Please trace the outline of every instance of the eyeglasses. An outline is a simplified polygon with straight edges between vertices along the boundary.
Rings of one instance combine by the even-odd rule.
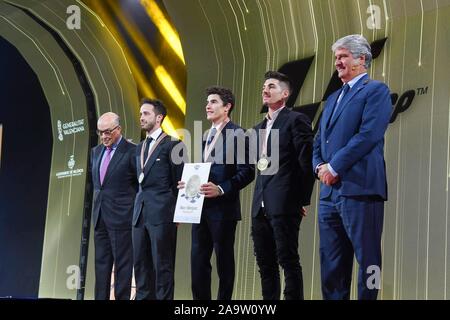
[[[102,136],[103,134],[108,136],[112,134],[112,132],[118,128],[119,126],[119,125],[117,126],[112,129],[108,129],[103,131],[97,130],[96,131],[98,136]]]

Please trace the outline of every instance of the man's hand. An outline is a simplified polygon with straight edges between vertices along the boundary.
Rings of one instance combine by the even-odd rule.
[[[339,180],[339,176],[334,177],[331,173],[328,168],[328,166],[326,163],[319,166],[318,171],[318,173],[317,173],[320,180],[320,181],[326,185],[330,186],[338,182]]]
[[[303,206],[300,210],[300,214],[302,217],[306,217],[308,213],[306,208],[304,207]]]
[[[185,182],[183,181],[178,181],[177,188],[180,189],[184,189],[185,187]]]
[[[205,198],[213,198],[217,197],[221,195],[221,192],[218,186],[211,182],[207,182],[209,183],[203,184],[201,185],[200,192],[204,194],[205,196]]]
[[[320,165],[317,170],[317,174],[320,180],[322,181],[322,178],[325,172],[328,171],[328,168],[326,163],[325,163],[321,165]]]
[[[321,180],[325,185],[330,186],[338,182],[339,180],[339,176],[334,177],[330,172],[326,172],[325,175],[324,173]]]

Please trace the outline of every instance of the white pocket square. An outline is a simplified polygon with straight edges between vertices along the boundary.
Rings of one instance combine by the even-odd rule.
[[[160,158],[157,158],[156,161],[160,161]]]

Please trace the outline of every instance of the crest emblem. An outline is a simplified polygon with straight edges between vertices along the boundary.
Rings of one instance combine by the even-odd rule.
[[[61,141],[63,141],[62,126],[62,124],[60,120],[58,120],[57,123],[58,135],[58,139]]]
[[[69,160],[67,164],[68,164],[69,169],[72,170],[74,168],[75,164],[74,155],[71,155]]]

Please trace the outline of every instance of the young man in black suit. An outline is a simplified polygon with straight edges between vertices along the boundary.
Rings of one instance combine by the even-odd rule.
[[[162,130],[161,125],[167,112],[162,102],[158,100],[145,98],[141,101],[140,114],[141,127],[146,131],[147,138],[137,146],[136,153],[137,174],[139,183],[139,191],[136,197],[133,219],[133,233],[134,265],[136,284],[136,300],[143,300],[155,299],[160,300],[172,300],[174,295],[174,278],[177,226],[173,221],[177,192],[177,183],[181,177],[183,162],[182,155],[172,155],[172,151],[178,144],[182,142],[168,135]]]
[[[298,251],[298,240],[300,223],[306,212],[303,207],[309,205],[314,181],[311,165],[313,137],[310,121],[306,115],[288,110],[285,105],[290,93],[290,82],[286,75],[278,72],[270,71],[265,74],[265,80],[262,91],[262,101],[268,108],[268,112],[264,120],[254,128],[258,134],[257,177],[255,185],[252,208],[252,234],[255,252],[261,278],[262,294],[264,300],[280,300],[280,284],[279,265],[284,269],[285,285],[284,295],[285,299],[303,299],[303,286],[302,273]]]
[[[93,202],[93,217],[95,252],[95,300],[109,300],[110,294],[112,266],[115,265],[114,282],[115,288],[114,292],[116,300],[130,300],[131,282],[133,266],[132,236],[131,225],[134,201],[137,190],[135,155],[136,146],[122,137],[119,116],[111,111],[100,116],[97,125],[97,131],[102,143],[91,150],[91,170],[94,189]]]
[[[231,300],[233,291],[235,273],[234,244],[237,221],[241,219],[239,192],[254,179],[254,166],[248,163],[248,143],[242,150],[238,150],[238,140],[244,141],[244,131],[229,119],[234,106],[235,100],[231,90],[221,87],[211,87],[206,90],[207,97],[206,116],[212,125],[203,143],[203,162],[212,162],[208,183],[202,185],[200,190],[205,196],[200,224],[192,224],[191,272],[193,300],[211,300],[211,257],[214,249],[216,255],[217,269],[219,277],[219,289],[217,295],[217,300]],[[184,187],[184,183],[180,181],[179,188]]]

